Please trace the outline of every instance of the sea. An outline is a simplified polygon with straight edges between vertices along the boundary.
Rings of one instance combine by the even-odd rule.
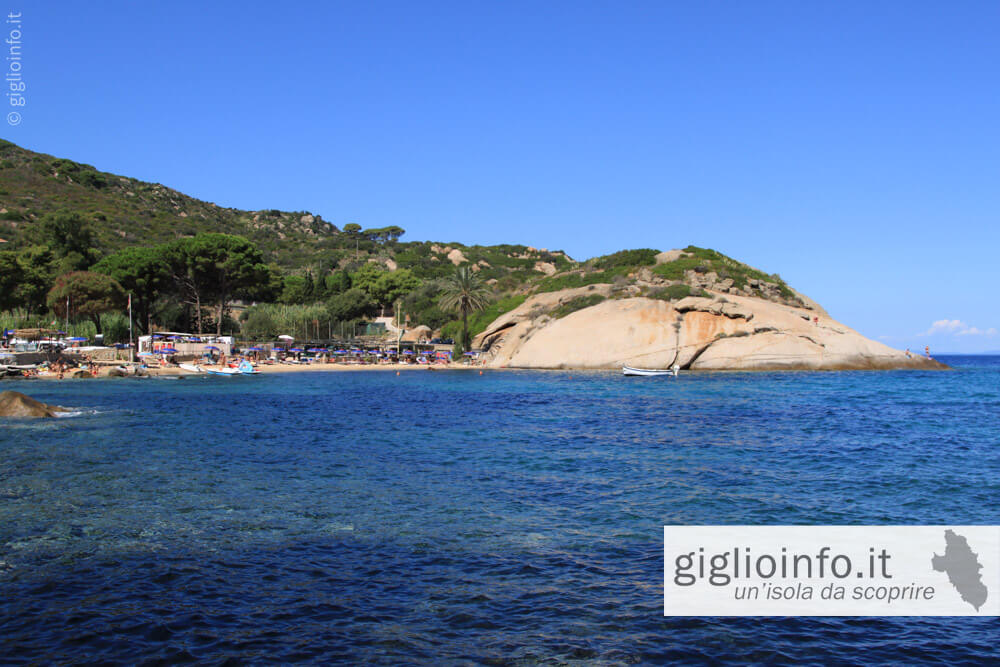
[[[6,664],[155,663],[608,664],[997,664],[1000,623],[997,618],[664,618],[663,525],[1000,524],[1000,356],[943,357],[954,371],[683,373],[677,378],[626,378],[615,372],[548,371],[318,372],[226,378],[6,381],[0,385],[77,411],[58,420],[6,420],[0,423],[0,662]]]

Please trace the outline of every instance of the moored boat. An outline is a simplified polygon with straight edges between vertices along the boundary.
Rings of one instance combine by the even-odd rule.
[[[658,376],[669,375],[678,376],[679,367],[675,366],[670,369],[646,369],[623,366],[622,371],[624,376]]]

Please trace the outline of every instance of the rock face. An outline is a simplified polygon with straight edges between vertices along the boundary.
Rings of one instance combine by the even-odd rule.
[[[605,284],[536,295],[496,320],[473,343],[484,350],[487,365],[516,368],[613,369],[625,365],[648,368],[667,368],[677,364],[683,369],[722,370],[947,368],[941,363],[903,352],[871,340],[831,318],[821,309],[800,308],[757,298],[714,293],[707,297],[687,297],[673,302],[630,295],[615,286]],[[615,297],[557,318],[559,306],[588,296]]]
[[[0,417],[38,417],[47,418],[56,417],[59,413],[68,411],[66,408],[45,404],[19,392],[11,391],[2,391],[0,395]]]

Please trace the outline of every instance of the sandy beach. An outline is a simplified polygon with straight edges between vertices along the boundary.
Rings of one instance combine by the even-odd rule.
[[[327,371],[332,372],[350,372],[367,371],[371,372],[406,371],[484,371],[482,366],[462,364],[440,364],[436,365],[398,364],[266,364],[254,368],[262,374],[289,374]],[[157,368],[146,368],[149,377],[178,377],[199,376],[205,374],[193,372],[177,367],[169,367]],[[118,366],[102,365],[97,375],[93,379],[119,379],[119,377],[108,375],[109,370]],[[58,380],[58,374],[43,370],[37,375],[27,379]],[[205,370],[220,370],[218,365],[202,365]],[[72,371],[66,371],[63,380],[72,379]]]

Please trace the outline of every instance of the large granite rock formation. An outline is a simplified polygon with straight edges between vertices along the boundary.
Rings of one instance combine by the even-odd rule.
[[[676,364],[683,369],[722,370],[947,368],[941,363],[897,350],[869,339],[833,319],[806,297],[796,294],[797,306],[765,299],[716,293],[671,301],[634,296],[636,288],[601,284],[532,296],[516,309],[497,318],[474,342],[486,351],[486,363],[494,367],[601,369],[629,366],[664,369]],[[587,302],[585,298],[598,303],[564,314],[559,307]]]

